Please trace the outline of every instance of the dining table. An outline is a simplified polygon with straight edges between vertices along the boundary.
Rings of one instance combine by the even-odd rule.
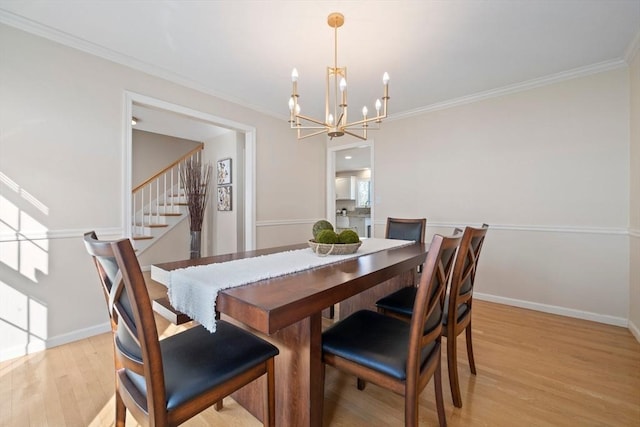
[[[405,246],[382,250],[348,259],[275,277],[259,280],[240,286],[220,290],[215,301],[215,311],[220,318],[240,326],[271,342],[280,349],[275,368],[276,424],[283,426],[321,426],[323,417],[322,338],[323,326],[339,320],[360,309],[375,309],[375,302],[380,298],[398,289],[415,284],[417,267],[425,262],[429,244],[411,242]],[[305,249],[310,250],[305,243],[178,261],[153,264],[150,278],[167,286],[188,286],[187,283],[171,283],[170,274],[176,270]],[[258,419],[262,421],[264,382],[262,378],[233,393],[232,397]],[[322,319],[330,307],[335,307],[333,319]]]

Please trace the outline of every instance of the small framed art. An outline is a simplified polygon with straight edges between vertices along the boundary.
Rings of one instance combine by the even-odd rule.
[[[222,159],[217,161],[217,166],[216,170],[217,182],[218,185],[227,185],[232,183],[232,165],[231,158]]]
[[[218,186],[217,189],[217,211],[232,211],[232,186]]]

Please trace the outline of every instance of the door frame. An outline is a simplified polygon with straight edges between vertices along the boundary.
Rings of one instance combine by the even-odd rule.
[[[370,168],[371,172],[370,181],[370,205],[371,237],[375,237],[374,227],[375,205],[374,150],[374,141],[370,139],[366,141],[355,142],[347,144],[341,144],[327,145],[326,166],[327,164],[326,179],[326,217],[329,222],[334,223],[336,212],[335,188],[336,168],[336,153],[343,150],[364,147],[370,147]]]
[[[125,91],[123,154],[122,162],[123,166],[123,206],[122,219],[126,237],[132,237],[132,206],[130,197],[132,185],[132,129],[131,118],[133,114],[133,103],[155,108],[182,115],[245,134],[244,179],[244,202],[245,206],[243,223],[244,229],[244,244],[245,250],[255,250],[256,238],[256,211],[255,207],[256,199],[256,131],[255,127],[210,114],[206,113],[130,91]]]

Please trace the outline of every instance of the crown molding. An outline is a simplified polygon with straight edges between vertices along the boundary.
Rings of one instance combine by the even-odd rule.
[[[627,48],[625,52],[624,59],[627,64],[631,64],[636,55],[640,52],[640,29],[636,34],[636,35]]]
[[[288,119],[282,114],[278,114],[229,95],[217,92],[188,78],[129,56],[122,54],[55,29],[0,9],[0,22],[38,36],[148,74],[246,108],[279,120]],[[531,80],[441,102],[396,114],[390,114],[386,121],[392,121],[417,116],[422,114],[451,108],[527,90],[571,79],[585,76],[627,66],[640,49],[640,31],[627,49],[623,58],[590,65]]]
[[[538,78],[470,95],[433,104],[405,112],[392,115],[388,121],[408,118],[431,112],[447,109],[493,98],[499,97],[540,87],[564,81],[625,67],[628,64],[622,59],[615,59],[617,60],[606,61]]]
[[[267,110],[226,94],[217,92],[206,86],[195,82],[190,79],[170,71],[139,60],[133,57],[122,54],[64,32],[11,13],[0,9],[0,23],[5,24],[18,29],[101,58],[171,82],[246,108],[282,120],[283,115],[275,114]]]

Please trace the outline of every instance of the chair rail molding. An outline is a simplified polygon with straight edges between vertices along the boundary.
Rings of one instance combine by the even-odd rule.
[[[490,230],[511,231],[543,232],[554,233],[569,233],[590,234],[623,235],[640,236],[640,230],[614,227],[578,227],[562,225],[544,225],[544,226],[520,224],[498,224],[490,223]],[[427,229],[440,228],[463,228],[468,225],[472,225],[470,223],[436,222],[427,220]],[[376,220],[374,225],[386,226],[386,220]]]
[[[89,226],[84,229],[69,229],[47,230],[22,230],[0,233],[0,243],[19,241],[48,240],[59,239],[82,238],[84,234],[90,229],[94,229],[98,235],[107,239],[114,239],[123,238],[125,234],[125,227],[117,227],[95,228]]]

